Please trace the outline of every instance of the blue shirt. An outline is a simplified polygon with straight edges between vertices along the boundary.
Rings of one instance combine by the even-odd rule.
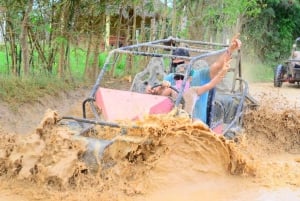
[[[209,91],[207,91],[200,95],[197,100],[194,108],[192,118],[197,119],[199,119],[205,123],[207,123],[207,107],[208,95]],[[205,67],[194,71],[192,78],[191,86],[201,86],[210,82],[210,74],[209,67]],[[175,85],[174,74],[175,73],[171,73],[164,77],[164,80],[169,81],[173,87]]]

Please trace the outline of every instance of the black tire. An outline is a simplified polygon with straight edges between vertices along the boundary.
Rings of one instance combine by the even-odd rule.
[[[281,87],[283,82],[282,79],[283,81],[284,71],[284,66],[280,64],[281,65],[279,65],[275,68],[274,77],[274,87]]]

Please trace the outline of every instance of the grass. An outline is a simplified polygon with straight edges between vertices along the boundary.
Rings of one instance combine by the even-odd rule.
[[[242,63],[242,72],[243,78],[249,82],[273,82],[274,74],[274,67],[267,64],[263,64],[263,63],[257,60],[251,60],[253,61],[247,60],[243,60]]]
[[[20,105],[27,103],[33,103],[39,101],[40,98],[46,95],[55,96],[62,92],[66,92],[70,90],[74,90],[82,84],[80,81],[72,82],[55,77],[51,77],[41,76],[36,77],[20,78],[13,76],[0,76],[0,100],[8,103],[12,110],[17,110]]]
[[[86,53],[83,49],[79,48],[73,48],[70,53],[70,63],[72,74],[79,75],[83,75],[85,65],[85,61]],[[100,56],[101,58],[101,55]]]

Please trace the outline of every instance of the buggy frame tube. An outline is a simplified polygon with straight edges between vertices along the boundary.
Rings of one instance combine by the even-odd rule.
[[[242,109],[243,107],[244,102],[246,98],[246,96],[248,93],[248,85],[246,81],[240,78],[237,78],[235,79],[241,81],[244,85],[244,89],[242,93],[241,98],[239,102],[239,104],[237,108],[237,115],[235,115],[235,117],[231,122],[226,128],[225,130],[224,128],[223,134],[224,134],[230,130],[237,122],[244,113]]]
[[[86,118],[86,103],[88,102],[95,101],[95,99],[93,98],[88,98],[84,100],[82,104],[83,116],[83,118]]]
[[[121,125],[117,123],[111,122],[102,121],[98,120],[94,120],[83,118],[78,118],[66,116],[67,117],[63,117],[60,119],[65,119],[72,120],[80,122],[92,124],[106,126],[118,128],[142,128],[137,126],[136,125],[128,126]]]

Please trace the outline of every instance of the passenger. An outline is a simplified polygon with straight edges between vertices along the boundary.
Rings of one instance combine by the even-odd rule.
[[[207,119],[207,113],[206,109],[209,90],[215,87],[222,79],[225,75],[229,67],[232,55],[233,52],[241,47],[241,42],[239,39],[239,34],[238,34],[232,38],[231,43],[228,48],[226,52],[221,55],[211,66],[192,71],[191,80],[189,77],[187,84],[193,87],[182,95],[187,101],[187,107],[186,111],[195,119],[199,119],[206,123]],[[149,93],[159,95],[170,95],[170,91],[169,87],[176,85],[175,77],[176,73],[171,73],[165,77],[161,87],[151,89],[151,86],[147,86],[146,93]],[[177,52],[183,52],[182,50]]]
[[[194,120],[199,119],[200,119],[204,122],[208,121],[207,120],[206,110],[207,108],[202,106],[206,105],[207,101],[208,91],[212,89],[218,84],[220,83],[225,76],[227,72],[230,67],[230,63],[231,59],[227,61],[224,61],[222,69],[208,82],[202,85],[198,86],[192,86],[187,90],[184,92],[183,97],[185,101],[185,105],[184,109],[188,114],[192,116]],[[205,109],[200,112],[200,114],[198,111],[198,115],[197,117],[197,112],[193,114],[194,109],[199,111],[200,108],[195,107],[196,103],[200,100],[199,104],[202,104],[198,106]],[[204,100],[201,101],[201,97],[205,95],[207,95]]]

